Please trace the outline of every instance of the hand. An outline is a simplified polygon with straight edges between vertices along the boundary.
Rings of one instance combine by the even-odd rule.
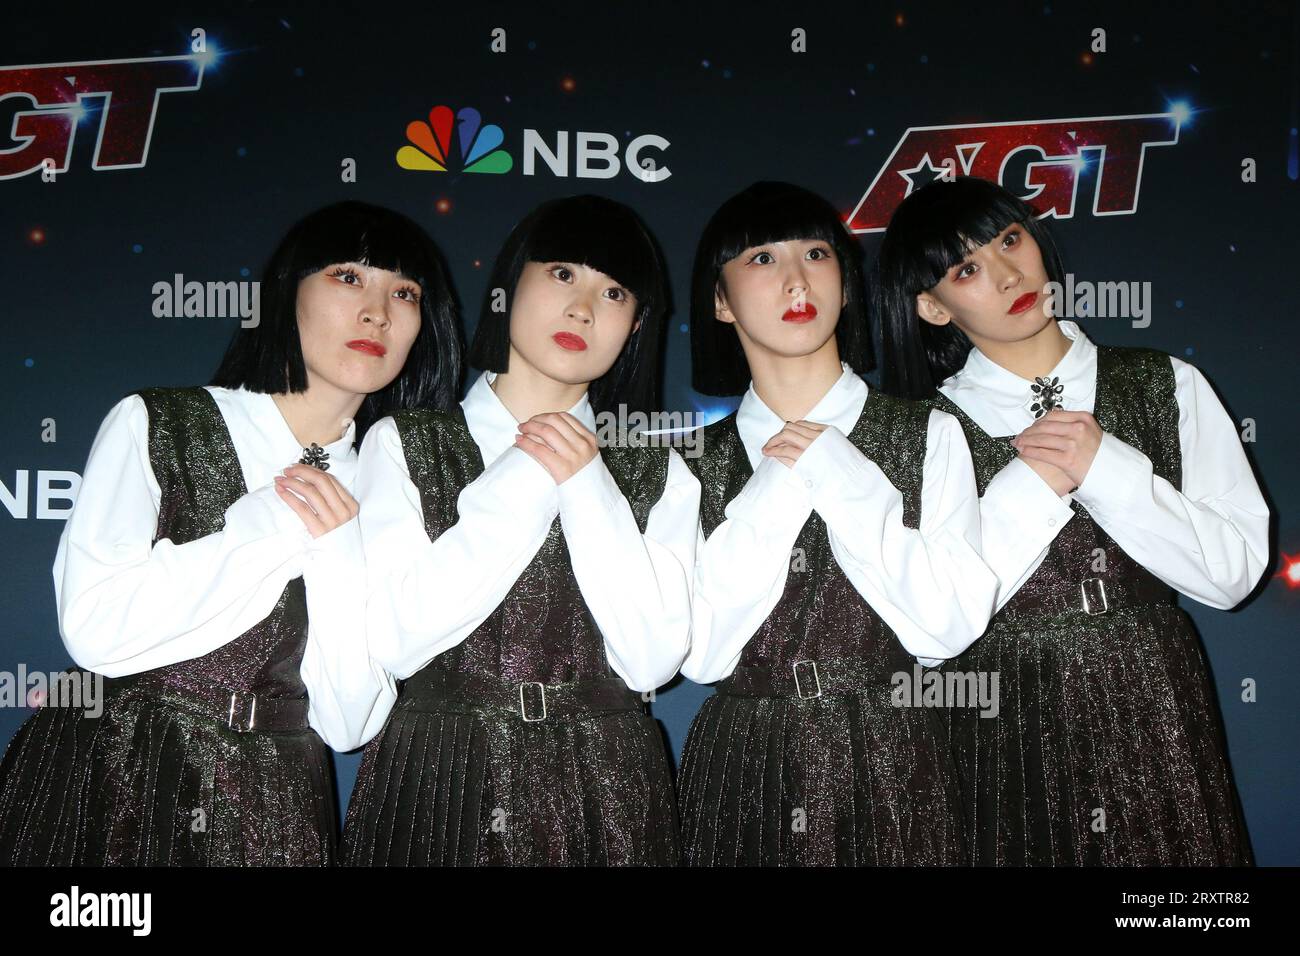
[[[1011,443],[1024,459],[1042,462],[1057,467],[1072,479],[1076,488],[1083,483],[1099,448],[1103,433],[1092,414],[1054,409],[1024,430]]]
[[[1073,491],[1078,485],[1061,469],[1044,461],[1027,458],[1021,459],[1059,496],[1063,496]]]
[[[559,486],[592,461],[600,453],[596,436],[577,419],[567,412],[539,414],[519,425],[520,435],[516,435],[515,444],[541,464]]]
[[[762,454],[775,458],[792,468],[805,450],[828,425],[803,420],[796,422],[787,422],[781,431],[775,434],[762,448]]]
[[[286,467],[284,476],[275,476],[275,484],[278,495],[298,514],[313,538],[318,538],[355,517],[360,509],[357,502],[336,478],[314,467],[298,463]]]

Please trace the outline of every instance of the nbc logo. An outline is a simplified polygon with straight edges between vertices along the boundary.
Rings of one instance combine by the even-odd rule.
[[[502,147],[504,136],[502,129],[494,124],[483,125],[480,112],[471,107],[464,107],[454,114],[450,107],[441,104],[430,111],[428,121],[415,120],[406,126],[407,143],[397,151],[396,160],[400,167],[407,170],[444,172],[452,168],[451,145],[453,125],[458,131],[461,172],[504,174],[514,169],[514,158]],[[671,145],[664,137],[651,133],[636,136],[623,145],[615,134],[593,131],[578,131],[575,135],[572,176],[587,179],[611,179],[624,172],[647,183],[662,182],[673,174],[668,167],[643,153],[649,150],[664,151]],[[532,176],[542,169],[557,177],[570,176],[570,130],[556,130],[549,141],[539,130],[525,128],[522,132],[522,175]]]
[[[449,166],[452,125],[457,127],[460,151],[461,168],[462,172],[501,174],[508,172],[514,167],[510,153],[498,148],[504,140],[502,129],[494,124],[482,125],[480,112],[471,107],[463,107],[455,115],[448,106],[442,105],[431,109],[428,123],[416,120],[408,124],[406,133],[409,144],[401,147],[396,154],[397,164],[406,170],[447,171]]]

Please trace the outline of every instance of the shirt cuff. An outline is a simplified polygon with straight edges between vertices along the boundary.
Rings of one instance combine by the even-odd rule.
[[[727,519],[737,519],[775,531],[785,524],[796,533],[807,520],[812,508],[809,491],[804,482],[793,470],[777,459],[769,456],[762,456],[762,461],[742,490],[725,508]]]
[[[1150,460],[1141,452],[1109,433],[1103,432],[1102,440],[1095,457],[1084,479],[1072,496],[1095,514],[1104,511],[1111,513],[1122,511],[1134,498],[1143,484],[1149,487],[1152,468]]]
[[[859,488],[872,481],[870,461],[836,426],[830,425],[825,428],[800,456],[792,470],[796,478],[806,490],[814,507],[826,498],[839,499],[845,486]]]
[[[313,540],[303,521],[277,493],[276,486],[273,482],[243,496],[228,508],[225,514],[226,519],[225,532],[249,540],[259,537],[283,536],[286,542],[296,545],[299,550],[306,550]]]
[[[534,520],[549,525],[558,512],[557,487],[549,472],[538,462],[517,446],[512,446],[500,455],[494,463],[474,482],[465,489],[464,494],[480,482],[484,491],[493,496],[506,511],[522,520]]]
[[[559,513],[562,519],[587,513],[612,511],[623,498],[622,493],[599,453],[593,459],[557,487]]]
[[[987,502],[997,503],[997,520],[1012,522],[1022,537],[1038,540],[1037,550],[1049,545],[1062,528],[1074,515],[1069,495],[1059,496],[1023,459],[1015,458],[990,481],[982,497]]]

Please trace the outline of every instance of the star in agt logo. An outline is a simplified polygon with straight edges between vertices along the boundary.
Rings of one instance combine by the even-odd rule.
[[[1080,178],[1089,165],[1088,152],[1096,153],[1096,183],[1091,210],[1095,216],[1122,215],[1135,213],[1147,147],[1177,144],[1181,125],[1191,113],[1187,107],[1177,104],[1168,113],[915,128],[907,129],[847,221],[852,233],[883,232],[895,208],[910,193],[933,179],[973,176],[1000,183],[1016,193],[1035,206],[1041,216],[1074,217]],[[1003,181],[1011,159],[1023,151],[1031,154],[1023,185]]]
[[[199,53],[190,55],[0,67],[0,115],[25,100],[31,105],[14,113],[8,136],[17,146],[0,147],[0,180],[20,177],[44,169],[57,174],[68,170],[77,124],[88,115],[83,99],[102,97],[104,101],[92,163],[93,170],[140,168],[146,164],[160,96],[164,93],[199,90],[207,55]]]

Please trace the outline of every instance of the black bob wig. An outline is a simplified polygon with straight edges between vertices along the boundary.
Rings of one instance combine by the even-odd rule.
[[[1063,268],[1060,255],[1050,233],[1029,204],[993,182],[973,177],[960,177],[952,181],[934,180],[907,196],[894,212],[881,244],[874,283],[874,307],[882,332],[882,390],[892,395],[916,399],[930,397],[941,383],[964,366],[973,343],[952,321],[939,327],[921,319],[916,308],[916,295],[934,288],[951,268],[964,260],[973,248],[988,243],[1011,224],[1020,223],[1039,246],[1047,276],[1051,282],[1063,283]]]
[[[210,385],[274,394],[305,391],[308,385],[297,321],[297,292],[299,281],[333,264],[351,262],[399,273],[420,286],[420,328],[404,366],[390,385],[365,397],[355,417],[358,445],[370,425],[392,411],[407,408],[452,409],[459,398],[463,368],[463,340],[456,306],[438,250],[424,229],[407,217],[388,209],[356,201],[345,201],[317,209],[292,226],[263,268],[260,295],[261,320],[257,326],[237,330]]]
[[[845,305],[837,323],[836,334],[839,357],[861,375],[872,368],[872,355],[863,286],[863,270],[860,250],[837,211],[827,200],[801,187],[783,182],[756,182],[725,202],[708,222],[698,245],[692,274],[691,317],[692,388],[703,395],[726,396],[743,393],[752,378],[734,326],[716,319],[715,292],[720,287],[723,266],[749,248],[773,242],[795,240],[820,240],[830,245],[840,264]]]
[[[592,195],[580,195],[545,201],[520,221],[510,233],[496,259],[468,358],[472,367],[500,373],[508,369],[510,339],[510,306],[520,277],[527,262],[563,262],[585,265],[607,275],[630,291],[636,299],[635,327],[612,367],[589,387],[588,396],[594,412],[615,412],[621,404],[629,412],[657,412],[663,321],[669,305],[662,255],[646,227],[632,209],[611,199]],[[504,290],[507,306],[502,312],[493,308],[497,289]]]

